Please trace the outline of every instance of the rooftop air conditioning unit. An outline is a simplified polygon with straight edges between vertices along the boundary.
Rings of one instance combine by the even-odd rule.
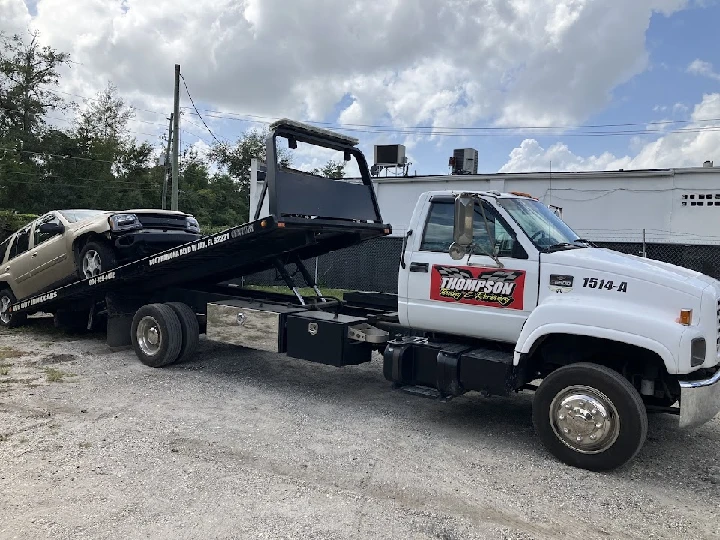
[[[394,145],[375,145],[374,150],[374,163],[375,165],[387,167],[404,165],[408,162],[405,153],[405,146],[400,144],[396,144]]]
[[[466,148],[464,149],[455,149],[453,152],[453,156],[450,161],[452,168],[452,174],[477,174],[478,166],[478,150],[471,148]]]

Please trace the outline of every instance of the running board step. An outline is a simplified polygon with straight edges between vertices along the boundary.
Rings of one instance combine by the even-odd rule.
[[[454,396],[444,396],[436,389],[430,387],[414,385],[408,386],[400,386],[399,389],[404,392],[414,396],[419,397],[438,400],[443,401],[449,401]]]

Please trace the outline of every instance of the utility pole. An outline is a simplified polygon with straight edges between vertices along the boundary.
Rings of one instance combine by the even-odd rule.
[[[174,105],[173,122],[172,155],[172,183],[171,210],[178,210],[178,170],[179,148],[179,95],[180,73],[180,65],[176,63],[175,68]]]
[[[162,209],[165,210],[167,203],[167,195],[168,181],[172,171],[170,160],[171,143],[173,139],[173,125],[174,113],[170,115],[169,122],[168,138],[167,141],[165,157],[165,167],[163,183],[162,198]]]

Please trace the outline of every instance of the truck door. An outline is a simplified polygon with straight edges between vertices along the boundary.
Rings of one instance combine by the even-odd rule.
[[[492,205],[484,203],[487,226],[478,207],[476,207],[474,223],[474,241],[476,246],[468,264],[466,257],[459,261],[453,260],[447,251],[453,240],[454,214],[453,198],[448,197],[434,197],[430,203],[424,230],[415,237],[406,255],[407,267],[399,276],[407,281],[407,299],[400,297],[400,303],[407,302],[399,308],[406,313],[408,324],[414,328],[514,343],[519,336],[523,323],[537,304],[538,290],[539,261],[536,253],[531,257],[518,240],[516,233]],[[498,248],[498,258],[504,267],[500,268],[491,256],[493,242]]]
[[[17,233],[10,247],[7,261],[4,266],[4,273],[9,274],[9,281],[14,294],[19,299],[20,299],[32,294],[31,274],[32,268],[32,258],[29,250],[31,225],[29,225]]]
[[[53,285],[67,280],[68,276],[72,274],[74,267],[72,259],[69,255],[69,248],[66,244],[62,229],[54,232],[41,232],[39,227],[43,224],[53,224],[64,228],[64,224],[55,213],[50,213],[43,216],[35,222],[32,233],[33,242],[30,249],[31,253],[32,265],[30,282],[35,291],[40,291]]]

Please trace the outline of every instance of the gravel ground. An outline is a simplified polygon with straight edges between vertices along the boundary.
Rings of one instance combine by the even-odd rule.
[[[158,370],[143,367],[130,350],[110,351],[100,335],[68,336],[57,333],[47,319],[36,319],[28,328],[0,334],[0,538],[170,538],[395,538],[399,539],[720,538],[720,526],[716,513],[720,507],[720,417],[690,434],[675,430],[671,416],[651,416],[648,442],[632,464],[606,475],[566,467],[546,453],[532,431],[530,394],[490,400],[471,394],[443,404],[394,391],[383,378],[379,358],[364,366],[339,369],[204,341],[196,361]]]

